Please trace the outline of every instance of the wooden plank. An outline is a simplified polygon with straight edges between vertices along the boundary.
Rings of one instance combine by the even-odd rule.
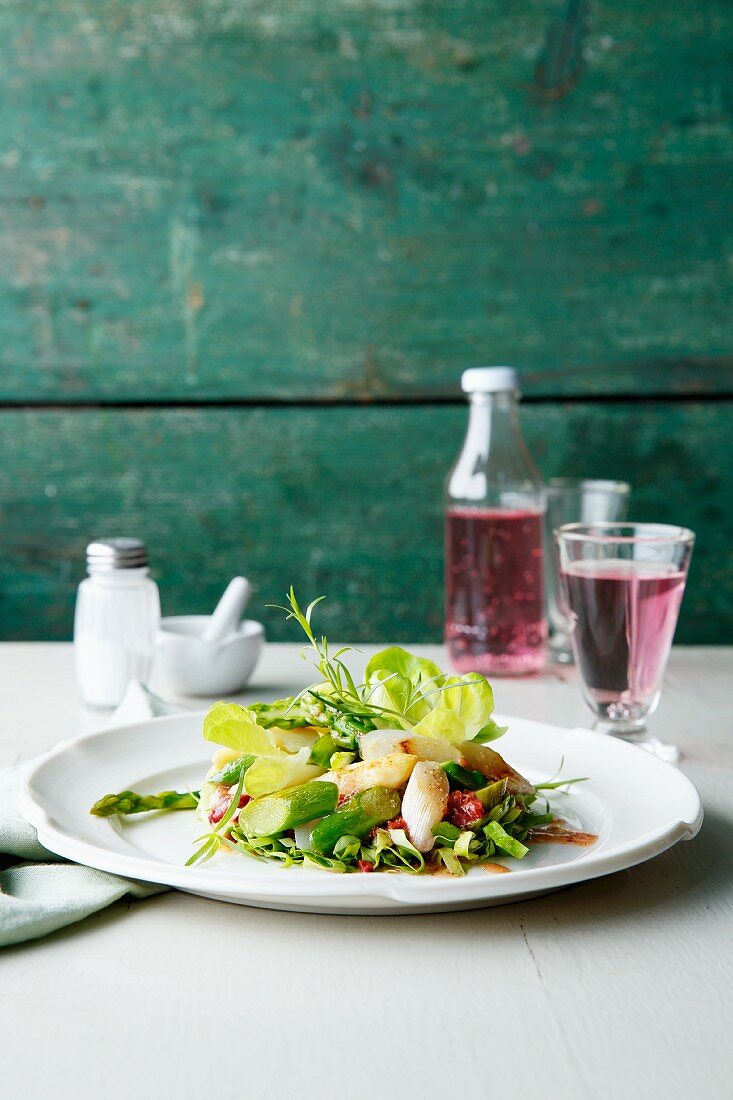
[[[513,362],[526,369],[525,390],[534,395],[731,392],[733,379],[730,316],[733,187],[731,125],[726,79],[732,15],[724,0],[696,7],[649,0],[588,7],[583,20],[562,28],[554,2],[507,5],[500,0],[397,0],[384,5],[365,0],[273,0],[269,2],[98,0],[92,7],[67,0],[10,0],[0,16],[0,401],[73,401],[86,399],[337,398],[455,393],[461,368],[481,362]],[[565,72],[556,47],[563,29],[571,46]]]
[[[280,600],[291,581],[304,596],[329,595],[320,620],[329,634],[361,640],[393,639],[438,640],[442,623],[441,481],[460,444],[466,415],[462,408],[267,409],[263,410],[0,412],[0,531],[0,638],[69,638],[76,583],[82,578],[85,541],[99,535],[135,533],[147,539],[168,614],[209,610],[232,573],[245,571],[257,585],[252,614],[264,618],[272,639],[293,638],[289,628],[264,604]],[[662,405],[535,405],[523,410],[527,437],[546,475],[621,477],[633,482],[635,518],[682,523],[699,533],[679,634],[681,642],[729,642],[733,587],[729,566],[733,508],[729,457],[733,404]]]

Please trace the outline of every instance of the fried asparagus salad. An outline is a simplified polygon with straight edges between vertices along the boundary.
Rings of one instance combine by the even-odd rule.
[[[534,842],[591,843],[595,837],[573,832],[551,812],[543,792],[579,781],[557,779],[533,786],[488,745],[506,731],[492,719],[493,695],[489,682],[479,673],[447,676],[432,662],[397,647],[387,648],[369,659],[362,684],[356,682],[346,663],[348,647],[331,654],[326,637],[316,637],[311,622],[317,599],[303,612],[291,587],[284,613],[304,630],[321,679],[295,697],[247,706],[217,702],[204,718],[203,737],[217,747],[200,791],[168,791],[149,795],[128,791],[104,796],[90,810],[96,816],[128,815],[152,811],[193,810],[205,829],[188,864],[202,863],[220,852],[236,853],[288,867],[305,864],[336,872],[391,872],[464,874],[474,865],[505,872],[498,859],[522,860]]]

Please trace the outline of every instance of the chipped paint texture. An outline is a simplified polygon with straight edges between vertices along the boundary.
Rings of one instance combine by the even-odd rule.
[[[0,523],[3,550],[0,560],[0,637],[69,637],[75,586],[82,574],[85,542],[97,533],[138,533],[148,541],[167,613],[204,611],[215,603],[226,577],[244,570],[257,584],[252,614],[266,617],[272,638],[291,638],[285,625],[264,608],[293,584],[306,595],[329,593],[320,621],[329,634],[348,632],[353,640],[439,640],[442,620],[442,480],[459,444],[465,421],[462,408],[407,407],[304,409],[291,407],[250,410],[0,412]],[[633,515],[692,526],[699,536],[680,625],[680,641],[727,641],[733,604],[733,581],[728,566],[733,536],[729,475],[723,463],[733,427],[733,405],[696,403],[691,405],[531,406],[522,411],[528,440],[548,476],[576,476],[590,470],[634,482]]]
[[[509,360],[526,367],[528,393],[730,391],[733,196],[729,4],[715,0],[697,8],[648,0],[615,4],[428,0],[169,0],[13,1],[0,5],[0,396],[15,398],[250,396],[349,396],[376,393],[444,394],[466,363]]]
[[[525,394],[546,400],[525,410],[528,434],[546,475],[626,477],[634,484],[634,515],[690,524],[699,535],[679,636],[692,641],[729,641],[733,598],[728,563],[733,509],[729,449],[733,384],[733,155],[732,12],[725,0],[704,3],[456,0],[2,0],[0,15],[0,404],[0,431],[0,637],[67,637],[86,539],[101,532],[137,531],[149,539],[169,612],[209,608],[229,574],[244,570],[258,583],[258,613],[293,580],[309,595],[327,591],[324,626],[363,639],[438,639],[441,623],[441,481],[463,433],[464,410],[437,401],[457,394],[460,370],[485,361],[519,365]],[[97,402],[132,402],[141,409],[73,408]]]

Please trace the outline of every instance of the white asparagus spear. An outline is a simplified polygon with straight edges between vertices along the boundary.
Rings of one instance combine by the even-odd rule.
[[[433,848],[435,841],[432,831],[433,827],[442,820],[446,812],[449,790],[449,780],[438,762],[420,761],[413,768],[402,802],[402,816],[407,826],[407,832],[412,842],[419,851],[426,852]]]
[[[320,819],[315,819],[294,829],[294,838],[298,848],[304,851],[309,851],[311,848],[311,835],[313,830],[318,823]]]
[[[473,742],[463,742],[459,747],[465,759],[467,767],[478,770],[490,781],[507,779],[507,788],[510,793],[517,794],[530,794],[534,793],[534,787],[519,773],[508,764],[496,751],[485,745],[477,744]]]
[[[320,777],[323,781],[334,782],[338,786],[340,798],[348,798],[371,787],[380,786],[396,790],[407,782],[417,759],[414,755],[397,753],[391,753],[374,760],[359,761],[344,768],[329,772]]]
[[[446,761],[461,762],[461,754],[456,746],[443,739],[411,734],[403,730],[389,729],[391,730],[375,730],[360,736],[360,752],[364,760],[375,759],[390,753],[405,753],[413,755],[421,760]]]

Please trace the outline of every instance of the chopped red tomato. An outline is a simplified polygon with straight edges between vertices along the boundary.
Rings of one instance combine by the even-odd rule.
[[[382,825],[374,826],[367,835],[366,839],[369,843],[373,843],[375,840],[378,832],[383,829],[398,829],[407,830],[407,826],[402,815],[395,818]]]
[[[220,798],[209,813],[209,820],[210,824],[214,825],[220,822],[227,812],[231,803],[233,795],[228,793]],[[238,808],[241,809],[251,800],[250,796],[243,793],[239,799]]]
[[[366,873],[374,871],[374,864],[367,860],[358,860],[357,863],[360,872]]]
[[[474,822],[484,816],[485,811],[479,798],[473,792],[456,790],[451,792],[448,797],[448,806],[446,816],[447,821],[459,828],[468,828]]]

